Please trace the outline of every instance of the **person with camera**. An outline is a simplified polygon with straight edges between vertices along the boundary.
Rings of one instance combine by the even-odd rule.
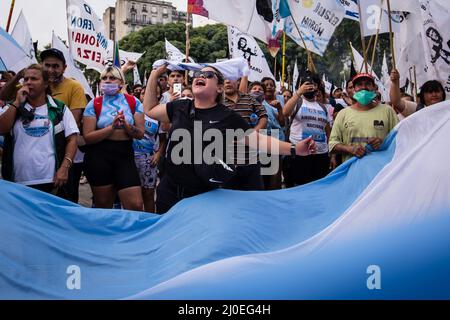
[[[62,102],[51,97],[51,93],[48,72],[43,69],[41,65],[34,64],[23,70],[23,85],[18,91],[14,101],[5,106],[6,110],[0,117],[0,134],[5,135],[2,170],[3,179],[31,187],[49,193],[53,193],[67,183],[69,171],[72,165],[77,148],[77,138],[79,131],[75,120],[70,110]]]
[[[108,66],[101,74],[100,88],[103,95],[89,102],[84,112],[83,125],[83,132],[87,147],[85,158],[85,173],[93,192],[95,206],[99,208],[112,208],[117,192],[124,208],[128,210],[143,211],[143,201],[141,191],[141,183],[134,157],[133,139],[142,139],[144,135],[144,117],[142,103],[133,96],[121,93],[125,83],[123,74],[119,68],[114,66]]]
[[[331,130],[331,116],[326,106],[322,102],[317,99],[322,85],[320,77],[310,75],[302,79],[300,86],[293,96],[287,103],[283,111],[285,117],[291,117],[289,129],[289,141],[295,143],[311,136],[315,141],[317,145],[317,154],[304,157],[296,157],[290,160],[289,172],[285,175],[290,175],[292,186],[305,184],[322,178],[328,174],[329,170],[330,160],[328,154],[328,141]]]

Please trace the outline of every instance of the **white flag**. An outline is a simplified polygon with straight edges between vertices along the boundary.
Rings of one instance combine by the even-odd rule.
[[[30,60],[26,53],[22,48],[5,30],[0,27],[0,69],[11,70],[16,72],[16,73],[30,65]]]
[[[294,20],[301,32],[308,50],[317,54],[323,56],[329,42],[336,28],[342,21],[346,13],[344,8],[340,3],[335,0],[309,0],[307,1],[289,0],[289,5],[292,17],[287,18],[285,27],[286,33],[291,38],[299,45],[304,47],[303,43],[295,25]]]
[[[384,52],[382,66],[381,82],[383,83],[385,87],[389,88],[390,86],[390,77],[389,72],[386,55],[386,52]]]
[[[249,81],[260,81],[264,77],[270,77],[274,80],[274,77],[269,67],[266,59],[261,49],[255,39],[251,36],[244,33],[240,31],[234,27],[228,27],[228,36],[230,55],[231,58],[243,58],[247,60],[250,64],[250,70]]]
[[[84,0],[66,0],[67,8],[67,13],[69,36],[70,51],[75,60],[85,65],[89,68],[100,71],[104,68],[105,62],[107,59],[108,39],[105,32],[105,28],[103,23],[98,17],[90,6]]]
[[[225,1],[221,0],[201,0],[195,5],[196,9],[195,13],[225,24],[229,26],[233,26],[245,33],[259,39],[267,44],[271,38],[274,38],[277,32],[283,28],[283,23],[279,13],[279,4],[280,0],[273,0],[273,2],[252,0],[229,0]],[[268,6],[263,8],[264,4]],[[269,4],[273,6],[271,8]]]
[[[394,40],[396,59],[396,66],[400,74],[400,87],[404,87],[409,76],[409,70],[416,66],[417,81],[419,86],[427,81],[425,71],[423,43],[422,40],[422,33],[420,9],[417,13],[407,15],[404,23],[401,24],[399,33],[394,34]],[[408,80],[413,81],[413,78]]]
[[[185,62],[186,58],[186,55],[182,53],[179,49],[172,44],[166,39],[165,40],[165,45],[167,57],[167,60],[181,62]],[[193,63],[196,61],[190,57],[189,56],[189,61]]]
[[[293,86],[292,84],[293,91],[297,90],[297,84],[299,76],[299,73],[297,59],[296,59],[294,67],[293,76]]]
[[[134,84],[135,85],[142,85],[141,79],[140,78],[139,71],[137,66],[136,64],[133,70]]]
[[[21,11],[15,25],[11,34],[12,36],[27,54],[30,60],[29,64],[37,63],[35,55],[35,51],[31,35],[28,26],[27,22],[24,15],[22,11]]]
[[[330,83],[326,78],[324,73],[323,76],[322,80],[324,83],[325,87],[325,91],[327,94],[331,94],[332,84],[333,83]]]
[[[120,63],[122,67],[126,62],[130,60],[136,62],[146,53],[144,53],[128,52],[123,50],[119,50]],[[114,60],[114,41],[110,40],[108,40],[108,44],[106,64],[113,64]]]
[[[69,51],[65,44],[53,33],[52,40],[52,48],[55,48],[61,51],[64,55],[66,61],[67,67],[64,73],[65,77],[74,79],[78,81],[83,87],[86,94],[93,98],[94,96],[92,89],[82,71],[76,66],[72,56]]]
[[[370,36],[376,34],[378,29],[380,29],[379,34],[385,33],[389,32],[389,16],[388,11],[384,8],[384,4],[388,0],[360,0],[361,6],[361,24],[362,22],[364,36]],[[399,32],[400,28],[400,24],[404,21],[404,13],[396,11],[391,11],[391,21],[392,29],[394,33]]]
[[[424,52],[424,69],[427,80],[437,80],[442,83],[448,99],[450,98],[450,30],[449,26],[450,6],[448,2],[445,3],[441,0],[432,1],[428,0],[420,0],[421,5],[422,25],[422,37]]]

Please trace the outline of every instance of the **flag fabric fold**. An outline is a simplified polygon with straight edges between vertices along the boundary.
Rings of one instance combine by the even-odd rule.
[[[183,200],[163,216],[125,211],[84,208],[53,196],[1,180],[0,235],[0,298],[7,299],[272,299],[450,299],[450,284],[446,279],[450,265],[448,224],[450,220],[450,180],[441,178],[450,176],[450,168],[447,163],[450,153],[449,148],[443,148],[450,134],[450,101],[424,109],[401,122],[387,138],[379,151],[370,153],[362,159],[352,158],[323,179],[300,187],[268,192],[246,192],[218,190]],[[383,284],[389,284],[390,290],[370,290],[367,269],[375,264],[381,268]]]

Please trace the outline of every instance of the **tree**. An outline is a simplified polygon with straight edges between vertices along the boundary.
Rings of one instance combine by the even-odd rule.
[[[125,37],[119,44],[122,50],[147,53],[141,59],[139,65],[140,75],[144,74],[145,70],[150,70],[154,61],[165,58],[165,38],[184,53],[186,40],[185,23],[172,23],[172,24],[148,26]],[[351,56],[349,42],[362,54],[359,23],[345,18],[342,23],[338,26],[323,57],[313,54],[314,61],[319,74],[326,73],[328,78],[336,84],[340,84],[348,75],[343,75],[344,64],[349,62]],[[190,55],[196,62],[214,62],[218,59],[229,57],[227,30],[226,26],[219,24],[190,28],[190,40],[191,44]],[[307,55],[305,50],[288,37],[286,37],[286,66],[290,65],[293,69],[296,59],[297,59],[301,76],[306,69]],[[381,34],[377,46],[374,70],[378,73],[381,68],[383,53],[385,49],[390,55],[388,34]],[[265,44],[259,41],[258,42],[266,57],[269,65],[273,71],[274,60],[269,53]],[[277,70],[281,69],[282,56],[281,49],[277,56]],[[372,48],[368,54],[370,63],[372,53]],[[366,39],[367,44],[370,39]]]

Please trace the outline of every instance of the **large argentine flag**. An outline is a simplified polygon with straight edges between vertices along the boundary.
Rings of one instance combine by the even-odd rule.
[[[450,298],[450,281],[448,275],[450,268],[450,175],[448,139],[450,135],[450,101],[425,109],[402,121],[386,141],[382,151],[372,153],[360,160],[352,159],[320,181],[293,189],[268,192],[242,192],[219,190],[182,201],[164,216],[120,211],[87,209],[15,184],[0,181],[0,299],[105,299],[128,298],[151,299],[371,299]]]

